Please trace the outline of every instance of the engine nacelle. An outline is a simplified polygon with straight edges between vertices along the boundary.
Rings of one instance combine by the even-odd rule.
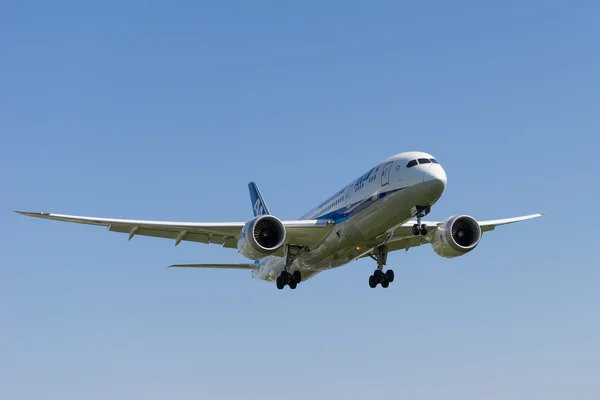
[[[245,257],[251,260],[257,260],[276,252],[284,243],[286,236],[286,229],[282,222],[277,218],[271,215],[261,215],[254,218],[245,224],[239,236],[237,244],[238,251]]]
[[[444,220],[440,226],[435,231],[431,242],[434,251],[440,256],[447,258],[451,258],[463,255],[473,250],[479,244],[482,234],[481,228],[475,219],[467,215],[456,215]]]

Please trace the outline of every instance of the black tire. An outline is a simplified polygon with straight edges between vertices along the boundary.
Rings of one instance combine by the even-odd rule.
[[[416,224],[414,224],[412,228],[412,232],[414,236],[418,236],[420,234],[420,230],[418,225]]]
[[[276,281],[276,285],[279,290],[282,290],[283,289],[285,285],[282,282],[281,277],[278,277]]]
[[[382,281],[383,277],[383,272],[381,270],[377,269],[378,270],[375,270],[373,275],[376,283],[378,283]]]
[[[371,288],[375,288],[377,285],[377,281],[376,281],[374,276],[372,274],[369,278],[369,285]]]
[[[386,272],[386,280],[390,283],[394,281],[394,271],[390,269],[389,268]]]
[[[292,280],[296,283],[300,283],[301,281],[301,272],[298,270],[297,270],[293,272],[292,276]]]
[[[296,289],[297,285],[297,283],[293,280],[291,281],[290,281],[288,285],[290,288],[291,289]]]
[[[381,285],[383,288],[387,288],[389,286],[389,282],[387,280],[383,280],[381,283]]]
[[[420,231],[421,235],[425,236],[426,234],[427,236],[428,229],[427,231],[427,227],[424,223],[423,225],[422,223]]]
[[[284,270],[284,271],[281,272],[280,276],[284,285],[288,283],[290,280],[290,276],[288,272]]]

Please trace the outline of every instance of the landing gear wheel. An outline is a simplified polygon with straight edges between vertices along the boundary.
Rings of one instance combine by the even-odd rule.
[[[387,262],[388,250],[388,246],[384,243],[376,248],[376,249],[373,253],[369,254],[370,258],[377,262],[377,268],[374,272],[369,278],[369,286],[374,289],[380,282],[383,287],[388,287],[390,282],[394,281],[394,272],[391,270],[387,270],[384,274],[383,269]],[[417,235],[420,231],[420,228],[417,224],[413,226],[413,231],[417,230]]]
[[[375,288],[377,285],[377,281],[376,281],[374,276],[372,274],[369,278],[369,285],[371,288]]]
[[[427,228],[426,224],[421,224],[421,218],[429,214],[430,210],[429,206],[425,207],[421,206],[416,206],[411,209],[412,216],[416,216],[417,223],[413,225],[412,230],[414,236],[422,235],[423,236],[427,235]]]
[[[375,269],[373,276],[375,280],[376,283],[380,283],[383,279],[383,273],[381,270],[377,269],[376,271]]]
[[[394,271],[390,269],[388,270],[387,270],[385,274],[387,283],[390,283],[394,281]]]
[[[285,285],[282,281],[281,276],[279,276],[276,281],[276,285],[279,290],[281,290],[283,289]]]
[[[412,232],[414,236],[418,236],[420,233],[419,225],[418,224],[414,224],[412,228]]]
[[[290,289],[296,289],[297,285],[297,283],[293,280],[291,281],[290,281],[288,285],[289,285]]]
[[[292,279],[296,284],[301,282],[301,273],[299,270],[295,270],[292,275]]]
[[[287,271],[283,270],[280,275],[282,282],[284,282],[284,285],[288,283],[290,280],[290,275]]]

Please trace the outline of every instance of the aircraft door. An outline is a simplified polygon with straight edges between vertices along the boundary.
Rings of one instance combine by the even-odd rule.
[[[381,186],[385,186],[385,185],[389,184],[390,174],[393,161],[390,161],[383,166],[381,177]]]
[[[346,189],[345,198],[345,206],[347,207],[351,205],[351,192],[352,186],[350,186]]]

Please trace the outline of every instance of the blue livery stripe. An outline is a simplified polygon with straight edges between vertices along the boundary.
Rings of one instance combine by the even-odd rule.
[[[342,222],[348,219],[369,207],[376,202],[381,199],[389,195],[398,191],[402,190],[404,188],[400,188],[378,194],[374,200],[372,195],[367,198],[351,204],[350,206],[345,206],[338,209],[325,214],[321,216],[316,217],[316,219],[322,219],[333,220],[335,224]]]

